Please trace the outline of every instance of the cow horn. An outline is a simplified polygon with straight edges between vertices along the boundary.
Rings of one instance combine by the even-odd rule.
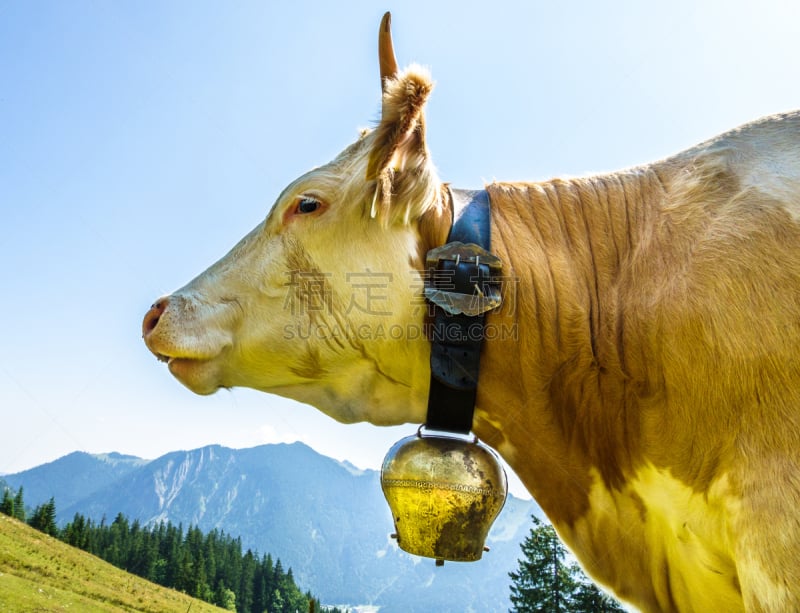
[[[398,71],[397,63],[394,52],[391,31],[391,12],[386,12],[383,17],[380,25],[378,45],[381,82],[382,90],[384,90],[386,80],[394,77]]]

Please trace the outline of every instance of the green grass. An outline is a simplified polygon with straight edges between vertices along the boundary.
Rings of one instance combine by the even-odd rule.
[[[20,522],[0,514],[0,613],[39,612],[111,613],[116,612],[157,613],[187,613],[218,612],[222,610],[216,607],[126,573],[95,557],[41,533]]]

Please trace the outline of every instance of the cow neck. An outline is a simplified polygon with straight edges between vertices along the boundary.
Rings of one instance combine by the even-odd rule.
[[[478,381],[481,348],[484,336],[485,314],[493,306],[472,307],[485,300],[486,295],[497,295],[499,305],[499,291],[492,279],[492,273],[499,269],[499,260],[490,255],[490,202],[487,190],[462,190],[450,188],[453,211],[453,221],[446,244],[428,253],[428,275],[425,294],[433,309],[433,322],[431,330],[431,377],[425,428],[467,435],[472,429]]]

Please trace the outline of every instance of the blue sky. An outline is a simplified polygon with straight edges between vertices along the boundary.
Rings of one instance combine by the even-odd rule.
[[[376,119],[380,104],[375,35],[383,10],[391,9],[398,61],[428,65],[437,83],[428,111],[429,145],[442,177],[460,187],[476,187],[492,179],[534,180],[615,169],[661,158],[758,116],[800,107],[800,6],[792,0],[752,2],[687,0],[653,3],[635,0],[547,2],[372,2],[32,1],[0,1],[0,269],[2,340],[0,355],[0,472],[16,472],[78,449],[97,453],[114,450],[152,458],[168,451],[214,443],[243,447],[266,442],[304,440],[325,454],[375,468],[392,442],[414,430],[339,425],[309,407],[243,389],[200,398],[188,392],[148,353],[140,339],[140,318],[156,297],[177,288],[218,258],[265,216],[278,192],[300,173],[331,158]]]

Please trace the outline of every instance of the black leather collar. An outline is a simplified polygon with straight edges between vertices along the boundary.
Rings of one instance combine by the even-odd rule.
[[[428,276],[425,293],[433,309],[434,320],[431,330],[431,377],[426,424],[428,429],[465,434],[471,432],[477,391],[481,347],[484,336],[485,312],[499,305],[499,260],[490,253],[491,244],[490,203],[486,190],[471,191],[451,189],[454,212],[454,221],[446,245],[428,253]]]
[[[454,218],[450,233],[448,237],[448,242],[458,241],[467,244],[472,243],[478,245],[487,252],[491,252],[491,233],[490,200],[486,190],[469,190],[451,189],[454,212]]]

